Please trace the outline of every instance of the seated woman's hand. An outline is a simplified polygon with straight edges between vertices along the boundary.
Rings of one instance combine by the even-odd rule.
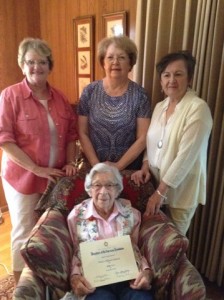
[[[139,186],[144,183],[148,182],[151,176],[150,172],[148,171],[150,170],[145,170],[141,169],[143,170],[139,170],[135,172],[131,175],[131,180],[133,180],[136,185]]]
[[[88,295],[89,294],[94,292],[95,290],[85,278],[85,277],[81,275],[76,274],[71,276],[71,280],[70,281],[72,289],[75,295],[80,296]]]
[[[150,290],[151,288],[151,283],[153,276],[152,271],[150,269],[146,269],[144,270],[139,272],[137,278],[134,280],[130,282],[130,287],[134,289],[139,289]]]

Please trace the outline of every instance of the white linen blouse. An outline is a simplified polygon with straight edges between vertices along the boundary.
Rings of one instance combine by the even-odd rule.
[[[145,158],[149,161],[149,166],[151,171],[159,182],[163,180],[170,188],[167,194],[168,198],[168,203],[171,207],[180,208],[189,208],[193,207],[199,203],[205,204],[206,198],[206,180],[207,152],[208,142],[212,126],[212,119],[209,107],[206,102],[198,97],[194,91],[188,90],[182,99],[178,104],[172,116],[169,120],[164,131],[164,115],[169,103],[169,97],[157,104],[154,110],[150,126],[147,135],[147,154]],[[162,138],[163,142],[162,148],[158,149],[158,143]]]

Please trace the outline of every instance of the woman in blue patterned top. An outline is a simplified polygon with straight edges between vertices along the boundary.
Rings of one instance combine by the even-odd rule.
[[[117,167],[120,171],[125,169],[134,170],[138,169],[141,165],[142,155],[146,145],[146,135],[150,120],[150,102],[145,90],[136,83],[129,79],[128,75],[137,61],[137,49],[135,44],[132,40],[125,36],[115,36],[117,37],[106,38],[101,41],[98,46],[98,59],[101,66],[105,72],[105,77],[101,80],[95,81],[89,84],[84,90],[81,96],[78,108],[79,122],[79,130],[80,140],[83,151],[91,166],[99,162],[104,162],[110,165]]]

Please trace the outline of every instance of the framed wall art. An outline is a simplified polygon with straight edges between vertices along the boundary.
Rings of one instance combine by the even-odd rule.
[[[77,53],[78,55],[78,67],[77,65],[78,70],[78,74],[81,75],[90,75],[91,73],[91,52],[89,50],[85,51],[79,51],[79,49]]]
[[[123,12],[118,12],[110,14],[103,15],[103,33],[104,37],[108,37],[122,35],[127,35],[127,12],[125,11],[121,11]]]
[[[80,17],[73,20],[74,37],[75,59],[76,83],[76,87],[77,91],[76,93],[77,97],[77,101],[79,99],[83,89],[86,85],[93,81],[94,77],[94,66],[93,68],[94,55],[93,51],[94,47],[93,32],[94,20],[93,16],[89,16],[85,17]]]

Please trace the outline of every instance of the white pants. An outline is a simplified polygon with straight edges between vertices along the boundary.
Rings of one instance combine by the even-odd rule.
[[[12,263],[12,267],[13,271],[22,271],[24,265],[24,261],[20,253],[20,249],[26,240],[30,232],[36,223],[37,219],[34,210],[37,203],[41,196],[41,194],[35,193],[37,194],[25,195],[20,193],[15,190],[7,181],[2,178],[2,182],[6,200],[8,205],[12,227],[11,236],[11,245]]]
[[[195,213],[197,206],[194,206],[196,207],[186,209],[172,208],[168,205],[166,205],[165,210],[166,214],[170,217],[180,232],[185,236],[188,230],[192,219]]]

